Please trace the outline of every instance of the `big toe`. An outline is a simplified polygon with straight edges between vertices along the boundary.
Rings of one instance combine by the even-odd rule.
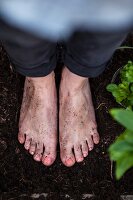
[[[42,158],[42,162],[45,166],[49,166],[53,164],[56,158],[56,148],[54,147],[47,147],[46,145],[45,150]]]
[[[54,160],[50,157],[52,156],[46,156],[42,158],[42,162],[45,166],[49,166],[53,164]]]
[[[68,167],[70,167],[74,165],[76,161],[75,160],[74,153],[73,155],[72,148],[66,149],[61,148],[61,159],[64,165]]]

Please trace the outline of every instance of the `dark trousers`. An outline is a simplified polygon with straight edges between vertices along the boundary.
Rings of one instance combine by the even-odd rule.
[[[76,32],[69,40],[65,42],[66,46],[64,65],[68,67],[70,71],[78,75],[85,77],[95,77],[102,73],[105,68],[107,63],[110,59],[118,46],[120,46],[128,33],[96,33],[80,32]],[[20,38],[13,42],[12,40],[8,41],[3,41],[4,46],[10,58],[16,69],[16,71],[25,76],[35,77],[39,77],[46,76],[54,70],[56,66],[56,43],[44,39],[40,39],[35,37],[26,37],[26,34],[21,34]]]

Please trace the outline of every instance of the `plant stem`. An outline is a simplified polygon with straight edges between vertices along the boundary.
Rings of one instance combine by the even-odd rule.
[[[124,49],[133,49],[133,47],[125,46],[120,46],[122,47],[118,47],[117,50]]]

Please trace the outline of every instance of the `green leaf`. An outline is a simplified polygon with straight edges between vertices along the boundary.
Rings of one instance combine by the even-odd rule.
[[[133,83],[130,83],[129,88],[129,89],[131,92],[132,94],[133,92]]]
[[[114,119],[124,126],[125,127],[130,130],[133,131],[133,112],[131,110],[119,109],[112,109],[110,112]]]
[[[116,140],[109,148],[110,159],[114,161],[116,161],[116,178],[119,179],[120,179],[123,174],[131,167],[133,166],[133,132],[129,131],[130,130],[125,130],[124,133],[119,136]]]
[[[133,131],[126,130],[124,134],[124,137],[125,141],[126,141],[131,144],[133,145]]]
[[[106,91],[113,92],[115,90],[117,90],[118,86],[115,84],[108,84],[106,88],[108,90]]]
[[[120,78],[121,82],[117,85],[118,84],[110,84],[106,87],[107,91],[111,92],[115,99],[117,103],[120,103],[124,105],[124,107],[128,107],[129,109],[129,106],[132,110],[133,102],[133,97],[132,99],[133,93],[133,63],[132,61],[128,61],[128,63],[121,69],[120,74]]]
[[[128,156],[125,157],[124,155],[120,160],[117,161],[116,166],[116,178],[119,180],[123,175],[129,168],[133,167],[133,153],[129,153]]]
[[[130,94],[129,89],[129,84],[126,82],[122,82],[124,83],[120,83],[118,86],[115,84],[110,84],[106,87],[107,91],[111,92],[114,97],[116,100],[116,102],[120,103],[124,100],[127,99],[127,98],[129,95]]]
[[[122,91],[118,90],[114,91],[113,90],[112,94],[115,98],[117,100],[115,101],[119,103],[122,102],[125,98],[126,100],[127,94],[126,93],[122,93]]]
[[[122,82],[125,81],[129,83],[132,83],[133,81],[133,62],[132,61],[128,61],[128,62],[121,71],[120,76],[121,76],[121,80]]]
[[[116,140],[115,143],[110,146],[109,151],[111,160],[117,161],[119,159],[125,155],[126,156],[127,156],[129,152],[133,152],[133,145],[124,140],[122,141]]]

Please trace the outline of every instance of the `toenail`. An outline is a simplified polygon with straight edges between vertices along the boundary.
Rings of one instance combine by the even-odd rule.
[[[70,158],[66,160],[66,163],[71,164],[73,163],[72,159]]]
[[[89,154],[86,152],[83,153],[84,157],[85,157]]]
[[[78,162],[82,162],[83,160],[83,158],[79,158],[77,161]]]
[[[35,159],[39,161],[40,161],[40,157],[37,155],[33,158]]]
[[[49,164],[50,162],[51,164],[51,158],[47,157],[45,158],[44,159],[45,163]]]

